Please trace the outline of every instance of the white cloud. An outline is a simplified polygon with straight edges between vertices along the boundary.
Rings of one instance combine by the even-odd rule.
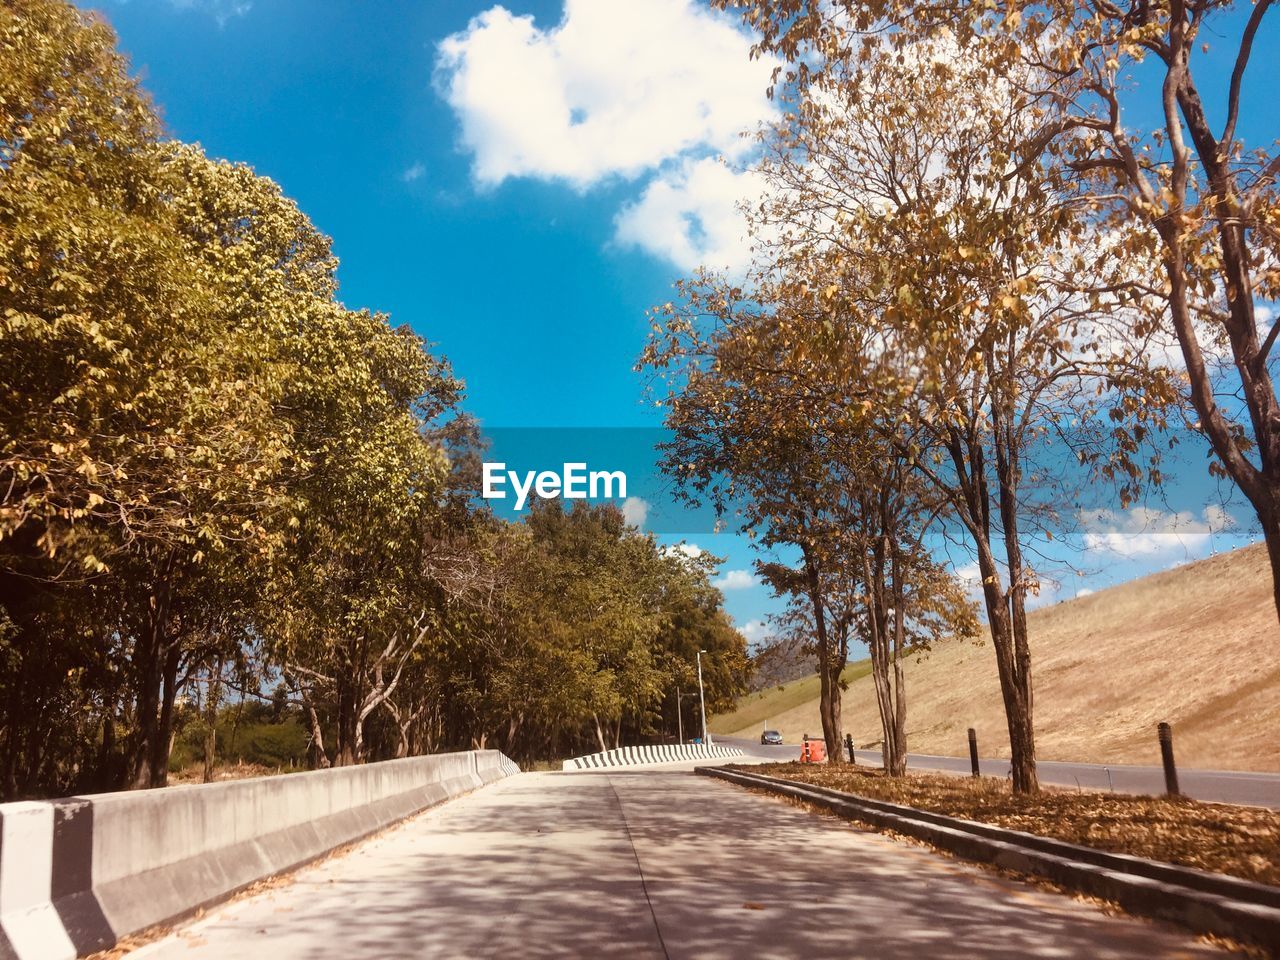
[[[712,585],[722,590],[733,590],[748,589],[756,586],[760,583],[755,576],[748,570],[744,569],[727,570],[721,577],[713,581]]]
[[[220,26],[225,25],[231,18],[246,15],[252,8],[252,2],[248,0],[169,0],[172,6],[178,9],[190,9],[210,14]]]
[[[739,628],[739,632],[744,636],[750,645],[755,645],[773,637],[775,633],[766,621],[755,619],[749,621]]]
[[[629,497],[623,502],[622,511],[625,523],[638,529],[642,529],[646,520],[650,505],[640,497]]]
[[[401,177],[404,182],[409,183],[416,181],[426,174],[426,166],[420,161],[414,163],[403,172]]]
[[[763,176],[751,171],[737,171],[715,158],[708,157],[686,161],[654,178],[645,188],[638,200],[623,207],[615,221],[615,239],[620,245],[637,247],[668,260],[687,272],[703,265],[712,269],[726,269],[735,274],[744,272],[751,259],[751,244],[741,204],[758,200],[766,188]]]
[[[1125,558],[1148,556],[1178,549],[1196,552],[1209,544],[1211,536],[1236,526],[1234,518],[1219,506],[1209,505],[1198,518],[1191,511],[1167,512],[1141,507],[1134,507],[1119,513],[1108,510],[1091,511],[1081,516],[1087,530],[1084,539],[1085,550],[1110,553]]]
[[[967,598],[976,602],[984,599],[983,582],[978,563],[974,561],[961,566],[954,570],[954,575],[959,582]]]
[[[750,39],[727,14],[716,13],[691,0],[566,0],[562,22],[550,29],[538,28],[531,16],[518,16],[497,5],[473,18],[466,29],[445,39],[439,46],[438,76],[443,95],[461,120],[463,145],[474,157],[473,176],[481,185],[495,185],[508,178],[524,176],[567,181],[581,190],[609,176],[636,177],[692,150],[737,155],[747,146],[739,136],[776,112],[765,96],[774,61],[749,58]]]
[[[1075,594],[1076,598],[1081,598],[1092,594],[1096,591],[1087,587],[1081,587]]]
[[[692,560],[696,560],[704,554],[703,550],[695,544],[683,542],[678,544],[666,546],[662,548],[662,553],[666,556],[682,556]]]

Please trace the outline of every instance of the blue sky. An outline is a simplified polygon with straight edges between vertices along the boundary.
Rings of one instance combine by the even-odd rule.
[[[468,385],[467,407],[490,427],[656,427],[660,413],[644,403],[643,381],[631,368],[647,334],[646,308],[671,297],[671,283],[701,262],[718,268],[740,261],[744,240],[733,202],[750,193],[752,179],[716,161],[742,159],[742,132],[774,110],[764,95],[771,64],[747,60],[748,37],[692,0],[582,0],[493,3],[278,0],[98,0],[86,4],[106,14],[174,136],[201,143],[211,155],[244,162],[277,182],[333,241],[340,260],[341,297],[349,304],[383,310],[436,343]],[[1201,513],[1193,510],[1180,526],[1185,536],[1151,541],[1152,516],[1119,518],[1114,539],[1094,542],[1087,577],[1070,576],[1044,599],[1061,599],[1230,545]],[[754,554],[741,536],[700,534],[688,539],[725,558],[726,606],[753,639],[765,614],[778,606],[748,573]],[[1247,90],[1246,137],[1276,136],[1270,93],[1280,79],[1275,37],[1263,37]]]
[[[686,166],[736,148],[738,133],[772,110],[764,96],[768,68],[746,62],[747,41],[729,24],[678,2],[664,5],[686,39],[668,52],[669,75],[618,95],[624,116],[578,92],[602,119],[585,142],[570,142],[563,130],[506,117],[516,128],[487,138],[477,131],[467,143],[465,109],[451,103],[441,44],[451,37],[472,55],[472,116],[485,114],[483,75],[495,78],[497,99],[516,97],[510,53],[533,43],[565,64],[566,85],[594,82],[605,65],[590,62],[587,35],[555,41],[565,11],[562,2],[512,4],[513,13],[534,18],[468,26],[491,5],[456,2],[286,2],[282,0],[101,0],[82,4],[105,13],[174,137],[201,143],[210,155],[243,162],[275,180],[335,243],[343,301],[388,312],[437,344],[467,383],[466,407],[490,427],[545,426],[657,427],[661,414],[644,403],[643,380],[631,370],[648,332],[645,310],[671,297],[671,284],[706,253],[714,262],[716,230],[728,230],[734,195],[723,199],[710,232],[681,225]],[[698,88],[710,87],[705,97],[681,97],[713,120],[687,115],[679,126],[656,110],[635,109],[639,98]],[[727,560],[726,570],[746,571],[754,557],[743,537],[707,534],[688,538]],[[774,606],[761,587],[727,589],[727,605],[740,624],[758,621]],[[651,222],[619,221],[656,183],[658,207]],[[700,46],[705,52],[701,68],[675,67],[678,56],[694,60]],[[611,2],[601,15],[626,17],[627,3]],[[633,36],[611,55],[626,56],[645,38]],[[708,166],[694,172],[693,185],[706,185]]]

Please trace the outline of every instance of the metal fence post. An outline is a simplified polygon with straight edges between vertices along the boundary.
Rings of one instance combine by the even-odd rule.
[[[1176,797],[1180,795],[1173,749],[1171,724],[1161,721],[1158,726],[1158,736],[1161,752],[1167,795]]]
[[[971,762],[972,776],[976,777],[980,777],[979,756],[978,751],[976,730],[973,728],[968,728],[968,735],[969,752]]]

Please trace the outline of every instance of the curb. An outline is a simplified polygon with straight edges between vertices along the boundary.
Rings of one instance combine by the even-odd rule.
[[[1197,932],[1221,936],[1261,946],[1274,954],[1280,953],[1280,888],[1223,875],[1105,851],[993,826],[771,777],[716,767],[697,767],[696,773],[802,800],[847,817],[925,841],[965,858],[1047,878],[1070,889],[1113,901],[1131,913],[1176,923]]]

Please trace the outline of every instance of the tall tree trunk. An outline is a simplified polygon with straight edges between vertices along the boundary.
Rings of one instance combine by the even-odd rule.
[[[162,697],[159,716],[152,742],[149,760],[149,787],[162,787],[167,784],[168,768],[173,739],[173,716],[177,690],[177,676],[180,663],[180,643],[176,637],[170,639],[164,656]]]
[[[888,608],[889,587],[885,579],[887,555],[893,548],[880,523],[873,539],[869,557],[864,551],[863,560],[863,574],[867,613],[868,649],[872,667],[871,671],[882,732],[882,767],[891,776],[901,775],[905,768],[905,758],[898,758],[901,739],[896,728],[898,713],[890,672],[891,661]],[[866,506],[866,514],[872,514],[873,508]]]
[[[959,498],[953,501],[974,541],[992,645],[995,653],[1002,698],[1009,736],[1013,790],[1021,795],[1039,792],[1031,713],[1030,656],[1024,632],[1021,643],[1015,639],[1009,602],[1002,589],[1003,578],[992,550],[991,539],[993,499],[989,488],[985,448],[976,424],[971,422],[964,430],[952,427],[948,440],[949,453],[959,479]],[[997,477],[1001,486],[997,505],[1005,530],[1005,546],[1017,542],[1017,504],[1012,492],[1011,471],[1017,460],[1017,448],[1009,444],[1007,412],[999,406],[999,383],[991,383]],[[988,350],[987,365],[989,370],[997,370],[993,352]],[[1017,549],[1011,555],[1021,560]]]
[[[204,783],[212,782],[216,760],[217,736],[216,723],[221,697],[222,675],[225,664],[223,656],[217,656],[207,691],[204,711],[205,729],[203,748],[203,766],[202,779]]]
[[[595,731],[601,752],[607,752],[608,748],[600,720],[597,714],[593,711],[592,716],[594,721]]]
[[[1168,44],[1171,52],[1165,89],[1175,94],[1164,98],[1165,126],[1168,135],[1170,204],[1167,212],[1154,219],[1153,225],[1163,244],[1162,260],[1169,282],[1167,295],[1173,327],[1183,353],[1193,402],[1203,429],[1224,469],[1252,504],[1263,531],[1272,568],[1273,601],[1280,619],[1280,413],[1270,366],[1271,334],[1265,343],[1259,342],[1255,300],[1257,293],[1253,271],[1266,257],[1252,255],[1248,234],[1253,216],[1242,199],[1237,170],[1231,165],[1236,158],[1235,119],[1221,141],[1216,136],[1189,66],[1194,35],[1179,16],[1169,20]],[[1247,460],[1247,440],[1234,429],[1215,402],[1218,394],[1204,360],[1190,302],[1194,281],[1186,245],[1194,232],[1187,222],[1188,191],[1212,201],[1212,228],[1216,234],[1220,259],[1217,272],[1223,284],[1227,309],[1223,320],[1239,381],[1239,392],[1249,415],[1258,466]],[[1140,194],[1151,195],[1136,164],[1128,163],[1125,170]],[[1193,170],[1197,160],[1208,182],[1196,186]],[[1253,16],[1262,17],[1264,8],[1258,5]],[[1274,178],[1275,160],[1269,170]]]
[[[116,786],[110,772],[115,767],[116,731],[113,697],[109,695],[105,699],[105,712],[103,722],[103,735],[99,758],[99,770],[98,774],[99,782]]]
[[[978,541],[979,569],[984,580],[983,593],[997,666],[1010,743],[1013,788],[1016,793],[1034,793],[1038,791],[1033,728],[1025,687],[1017,669],[1009,611],[1001,591],[1001,576],[986,541]]]
[[[331,765],[324,745],[323,731],[318,713],[311,698],[304,695],[304,707],[308,714],[310,725],[310,749],[311,757],[310,764],[312,769],[328,769]]]
[[[999,504],[1008,569],[1009,588],[1006,608],[1003,597],[1001,607],[1007,609],[1005,651],[1002,658],[1007,663],[1001,673],[1002,690],[1008,684],[1005,700],[1010,739],[1013,785],[1016,793],[1035,793],[1039,790],[1034,737],[1031,662],[1025,607],[1028,573],[1021,550],[1018,510],[1018,490],[1020,479],[1020,451],[1011,403],[998,405],[993,400],[993,419],[995,423],[995,446]],[[993,389],[993,398],[1002,395]],[[1012,371],[1007,377],[1012,382]]]
[[[1273,595],[1278,617],[1280,617],[1280,523],[1276,521],[1277,512],[1273,510],[1267,512],[1264,517],[1263,511],[1258,511],[1270,563],[1273,589]],[[1280,496],[1276,499],[1280,503]]]
[[[843,760],[840,747],[841,731],[841,711],[839,677],[841,670],[833,651],[827,625],[821,587],[821,578],[816,564],[806,547],[804,551],[809,597],[813,612],[820,674],[820,717],[828,762],[839,763]]]
[[[510,755],[515,753],[514,747],[516,738],[523,723],[524,717],[524,712],[515,712],[509,720],[507,734],[505,740],[505,751]]]
[[[888,769],[891,776],[902,776],[906,774],[907,760],[905,680],[902,666],[905,642],[905,592],[900,561],[895,547],[894,559],[891,565],[893,582],[894,614],[894,626],[892,654],[893,678],[893,702],[890,728],[894,745],[892,763]]]
[[[338,767],[353,765],[358,761],[356,749],[356,694],[351,679],[340,675],[337,679],[336,716],[337,735],[336,753],[334,765]]]
[[[165,615],[161,598],[153,596],[144,629],[134,648],[136,723],[131,753],[129,787],[133,789],[144,789],[151,786],[151,760],[153,745],[156,738],[163,671],[162,652]]]

